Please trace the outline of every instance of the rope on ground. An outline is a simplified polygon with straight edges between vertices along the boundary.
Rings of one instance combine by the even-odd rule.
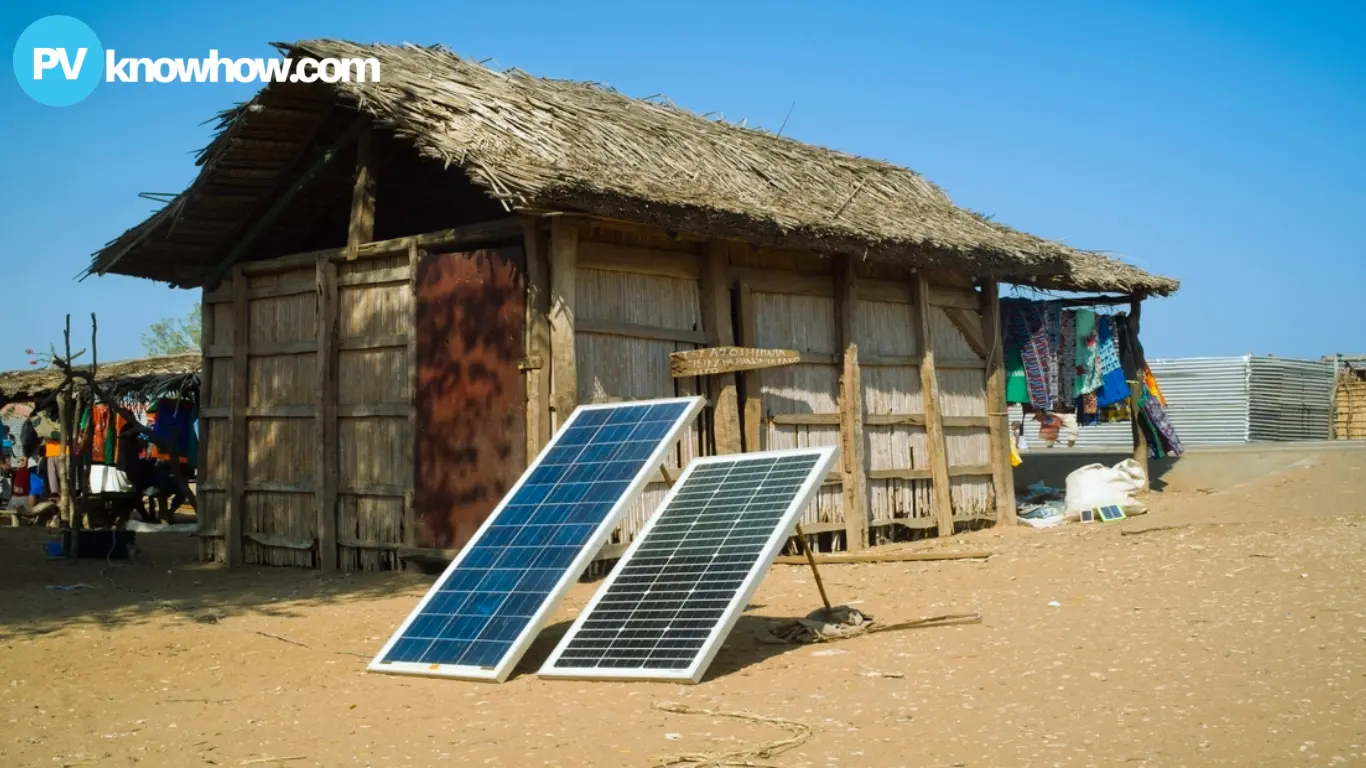
[[[757,759],[766,759],[793,749],[806,742],[813,735],[813,728],[797,721],[759,715],[747,712],[699,709],[673,702],[656,702],[652,707],[666,712],[731,718],[771,725],[787,731],[790,735],[785,738],[753,745],[740,749],[722,752],[685,753],[658,758],[653,768],[762,768],[766,764],[753,761]]]

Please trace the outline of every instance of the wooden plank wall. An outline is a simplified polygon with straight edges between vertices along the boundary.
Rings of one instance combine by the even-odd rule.
[[[412,490],[411,355],[408,342],[411,325],[410,254],[402,253],[334,263],[324,254],[309,268],[299,258],[236,269],[220,288],[205,294],[206,404],[202,411],[205,458],[200,486],[203,508],[200,525],[201,555],[205,560],[308,567],[336,564],[344,570],[380,570],[400,567],[399,550],[411,544],[406,512]],[[232,541],[241,541],[240,559],[230,550]],[[244,329],[246,344],[237,344],[237,331]]]

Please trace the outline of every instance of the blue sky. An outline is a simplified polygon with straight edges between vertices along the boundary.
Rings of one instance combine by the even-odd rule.
[[[130,56],[268,56],[268,41],[328,36],[378,42],[444,43],[461,54],[549,76],[599,81],[635,97],[664,93],[681,106],[775,129],[795,102],[786,135],[912,167],[944,187],[956,201],[1019,228],[1081,247],[1103,249],[1184,282],[1176,298],[1152,302],[1144,314],[1145,348],[1154,357],[1256,353],[1307,357],[1366,350],[1366,92],[1366,4],[1347,2],[967,2],[834,4],[791,2],[590,3],[237,2],[229,4],[131,2],[10,3],[0,10],[0,36],[9,52],[25,26],[43,15],[62,13],[85,20],[108,47]],[[139,334],[156,319],[185,313],[197,295],[119,276],[73,282],[93,251],[154,210],[137,192],[178,192],[193,178],[192,153],[207,142],[214,112],[250,97],[254,87],[240,84],[102,85],[84,102],[62,109],[41,106],[23,94],[11,73],[0,79],[1,208],[6,226],[0,276],[13,324],[0,346],[0,370],[26,366],[25,348],[58,339],[63,314],[71,312],[78,339],[87,335],[89,312],[99,313],[103,359],[140,355]]]

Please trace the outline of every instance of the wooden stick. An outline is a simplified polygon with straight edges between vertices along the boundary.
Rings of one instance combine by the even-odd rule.
[[[660,464],[660,472],[663,477],[663,480],[667,487],[672,488],[676,480],[673,476],[666,462],[665,464]]]
[[[795,539],[798,547],[805,556],[806,562],[810,567],[827,615],[828,617],[832,611],[832,606],[825,589],[817,567],[817,560],[807,545],[805,539],[805,534],[799,522],[796,526],[796,534]]]
[[[994,554],[988,551],[964,551],[962,552],[921,552],[881,553],[871,552],[841,555],[814,555],[815,562],[823,564],[848,564],[904,562],[939,561],[971,559],[987,559]],[[774,559],[776,564],[789,565],[805,565],[808,560],[795,556],[781,556]]]

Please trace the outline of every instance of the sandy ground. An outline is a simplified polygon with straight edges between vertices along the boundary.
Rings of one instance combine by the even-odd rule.
[[[803,615],[819,603],[806,569],[776,565],[701,686],[541,681],[533,673],[595,586],[580,583],[509,683],[499,685],[366,674],[363,666],[432,580],[415,574],[334,576],[280,569],[224,570],[193,563],[190,543],[180,537],[143,541],[149,559],[133,565],[44,560],[41,531],[0,529],[0,766],[428,766],[650,766],[669,754],[734,750],[785,737],[788,732],[760,722],[661,711],[664,701],[799,721],[812,730],[800,747],[758,762],[779,766],[1049,766],[1366,765],[1366,451],[1320,451],[1248,483],[1218,492],[1171,490],[1156,496],[1152,513],[1114,525],[984,531],[918,547],[988,548],[996,555],[986,562],[828,566],[824,571],[832,596],[889,623],[937,614],[981,611],[983,623],[882,633],[816,647],[772,646],[754,641],[767,618]],[[45,588],[85,583],[73,592]]]

